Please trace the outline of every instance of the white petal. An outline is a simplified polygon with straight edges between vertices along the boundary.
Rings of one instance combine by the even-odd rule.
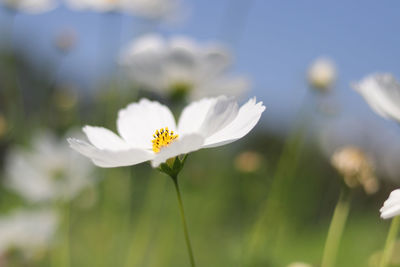
[[[176,131],[176,125],[175,120],[170,110],[165,106],[155,101],[150,101],[146,99],[142,99],[139,103],[132,103],[126,108],[119,111],[117,123],[118,131],[124,140],[130,144],[133,147],[145,149],[151,149],[153,136],[156,130],[167,127],[172,131]]]
[[[384,203],[383,207],[380,210],[382,219],[388,219],[398,215],[400,215],[400,189],[398,189],[393,191],[392,191],[388,198]]]
[[[34,163],[30,154],[20,149],[14,148],[8,153],[5,166],[6,177],[4,181],[5,186],[19,194],[30,202],[36,202],[50,200],[54,195],[54,183],[49,177],[47,171],[39,165]]]
[[[221,130],[210,136],[206,138],[205,143],[203,147],[214,147],[219,146],[233,142],[241,138],[251,131],[260,119],[261,115],[265,109],[265,106],[260,102],[256,103],[256,99],[252,98],[245,104],[241,107],[235,119],[228,125]]]
[[[210,136],[219,131],[229,124],[235,119],[238,114],[238,106],[237,102],[232,99],[234,98],[229,98],[225,96],[219,96],[209,110],[200,128],[199,132],[206,138],[210,137]]]
[[[131,42],[126,49],[122,52],[119,60],[119,64],[126,68],[125,69],[128,77],[136,83],[145,87],[146,88],[156,90],[160,90],[164,89],[165,74],[164,65],[167,52],[165,42],[160,35],[153,34],[149,34]]]
[[[200,149],[205,139],[201,135],[195,134],[191,134],[189,135],[185,135],[180,137],[175,141],[167,147],[162,148],[159,153],[157,153],[151,164],[153,168],[157,167],[168,159],[182,154],[186,154]]]
[[[208,79],[208,81],[197,84],[197,87],[192,90],[191,99],[198,99],[205,96],[211,96],[226,95],[238,97],[244,94],[250,87],[250,81],[243,77],[221,77],[213,79]]]
[[[178,37],[171,40],[169,44],[168,63],[171,67],[176,67],[184,69],[188,69],[192,70],[196,67],[197,61],[196,55],[198,54],[198,49],[194,41],[190,39],[183,37]]]
[[[49,11],[53,9],[57,6],[56,2],[52,0],[21,0],[17,1],[13,0],[4,0],[3,3],[10,8],[16,9],[20,11],[33,14],[37,14]]]
[[[400,85],[391,74],[374,74],[369,76],[368,76],[358,83],[353,85],[356,91],[360,93],[373,110],[383,117],[393,119],[400,122]]]
[[[128,51],[127,50],[128,54],[127,56],[131,56],[137,54],[148,52],[155,52],[164,50],[166,47],[165,41],[163,39],[161,35],[157,34],[147,34],[132,42]]]
[[[211,44],[207,47],[205,47],[203,52],[201,56],[201,73],[202,73],[200,78],[206,78],[210,79],[218,76],[228,69],[228,68],[232,63],[232,57],[230,52],[223,46],[219,44]]]
[[[95,147],[83,141],[75,139],[69,138],[68,141],[71,147],[77,151],[85,156],[90,158],[97,166],[107,168],[113,167],[128,166],[138,164],[150,160],[154,157],[154,153],[141,149],[133,149],[117,151],[106,150],[102,150]]]
[[[171,40],[170,39],[168,52],[165,59],[163,67],[165,78],[164,76],[166,89],[175,83],[186,83],[190,85],[193,85],[195,79],[195,75],[199,73],[199,54],[198,49],[194,41],[183,37],[178,37]]]
[[[385,219],[389,219],[396,216],[400,215],[400,206],[395,206],[391,208],[383,211],[381,213],[381,218]]]
[[[85,126],[83,129],[89,140],[96,148],[101,149],[106,149],[114,151],[123,150],[129,149],[130,148],[128,144],[122,139],[114,133],[106,128],[100,127]]]
[[[178,127],[178,131],[180,135],[199,132],[200,128],[204,121],[210,109],[216,102],[216,98],[207,98],[194,102],[184,108],[179,119]]]
[[[16,248],[24,254],[24,256],[33,256],[48,246],[51,242],[57,229],[59,219],[55,211],[42,209],[43,210],[27,210],[19,209],[1,217],[0,218],[0,252],[4,253],[11,247]]]

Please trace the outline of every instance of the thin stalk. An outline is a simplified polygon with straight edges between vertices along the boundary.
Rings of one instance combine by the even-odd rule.
[[[339,246],[343,233],[344,229],[349,213],[351,200],[350,195],[346,188],[343,188],[340,195],[339,200],[335,208],[334,212],[328,232],[327,240],[326,241],[322,261],[321,267],[331,267],[335,266],[335,263],[337,258],[337,254]]]
[[[177,195],[178,204],[181,216],[181,219],[183,227],[185,238],[186,243],[190,260],[191,266],[194,267],[196,267],[194,258],[191,244],[189,236],[189,234],[184,212],[183,203],[180,191],[177,177],[171,177],[174,183]]]
[[[399,230],[400,220],[400,216],[397,216],[392,220],[391,225],[387,237],[385,245],[380,262],[379,267],[384,267],[388,266],[388,264],[392,255],[395,242]]]

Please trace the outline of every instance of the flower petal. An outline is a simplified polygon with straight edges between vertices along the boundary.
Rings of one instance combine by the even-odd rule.
[[[219,131],[229,124],[234,120],[238,113],[238,106],[237,102],[232,99],[234,98],[229,98],[225,96],[219,96],[209,110],[199,130],[199,131],[205,138],[209,137],[215,133]]]
[[[164,64],[166,59],[167,49],[165,41],[160,35],[154,34],[148,34],[130,43],[126,49],[124,49],[119,58],[119,64],[124,67],[128,77],[136,83],[154,91],[164,90],[165,78]]]
[[[224,95],[224,94],[232,96],[240,96],[250,88],[250,81],[244,77],[236,77],[225,76],[211,79],[208,78],[207,82],[198,83],[196,88],[192,89],[191,99],[198,99],[205,96],[213,96]]]
[[[190,152],[195,151],[200,149],[204,141],[204,139],[201,135],[197,134],[188,134],[190,135],[185,135],[179,138],[167,147],[162,148],[159,153],[156,154],[151,164],[153,168],[157,167],[168,159],[182,154],[186,154]]]
[[[391,74],[375,74],[368,76],[358,83],[353,85],[354,89],[361,94],[374,111],[380,115],[386,118],[392,119],[400,122],[400,84],[396,80]]]
[[[198,48],[193,40],[183,37],[176,37],[169,42],[169,52],[167,56],[166,67],[166,71],[170,68],[180,69],[181,71],[188,72],[195,72],[198,64],[197,54]]]
[[[52,10],[57,7],[57,2],[52,0],[29,0],[17,1],[5,0],[7,1],[2,1],[2,3],[10,8],[19,10],[20,11],[32,14],[38,14]]]
[[[398,189],[393,191],[392,191],[388,198],[384,203],[383,207],[380,210],[382,219],[388,219],[398,215],[400,215],[400,189]]]
[[[133,147],[145,149],[151,149],[153,136],[156,130],[167,127],[172,131],[176,131],[176,125],[175,120],[170,110],[165,106],[155,101],[150,101],[146,99],[142,99],[140,102],[131,104],[126,108],[119,111],[117,123],[118,131],[124,140],[130,144]]]
[[[252,98],[245,104],[240,108],[238,113],[236,117],[231,123],[219,131],[212,135],[206,138],[205,142],[203,147],[214,147],[219,146],[233,142],[243,137],[252,130],[259,120],[262,114],[266,107],[260,102],[256,103],[256,98]]]
[[[129,149],[131,147],[126,142],[114,133],[111,131],[105,128],[101,127],[85,126],[83,129],[83,131],[87,136],[89,140],[96,148],[101,149],[106,149],[114,151],[123,150]]]
[[[223,74],[232,64],[232,58],[231,54],[226,47],[220,44],[216,43],[210,43],[200,48],[199,47],[195,53],[198,62],[197,67],[196,78],[199,84],[215,79]],[[218,95],[224,94],[220,92]]]
[[[210,109],[216,102],[216,98],[204,98],[204,99],[194,102],[184,108],[179,119],[178,126],[178,133],[182,135],[185,134],[194,133],[198,132],[206,117],[206,116]]]
[[[99,149],[83,141],[76,139],[69,138],[68,141],[71,147],[77,151],[85,156],[90,158],[96,166],[107,168],[113,167],[128,166],[138,164],[150,160],[154,157],[154,153],[141,149],[132,149],[116,151],[106,150]]]

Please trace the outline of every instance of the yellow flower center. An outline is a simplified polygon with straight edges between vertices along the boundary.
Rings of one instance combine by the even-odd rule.
[[[168,127],[164,127],[166,128],[161,128],[160,130],[156,130],[155,134],[153,135],[154,139],[152,141],[152,150],[156,153],[158,153],[162,147],[166,147],[176,139],[178,138],[178,135],[173,132],[174,131],[169,131]]]

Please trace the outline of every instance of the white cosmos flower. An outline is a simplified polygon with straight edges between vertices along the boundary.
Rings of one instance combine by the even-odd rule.
[[[21,195],[22,197],[31,202],[41,202],[57,200],[67,200],[72,198],[84,188],[93,183],[90,173],[93,169],[93,166],[87,162],[83,161],[74,153],[70,149],[67,142],[58,140],[55,136],[47,132],[38,134],[33,138],[32,145],[32,149],[17,147],[12,148],[6,158],[6,178],[4,182],[6,187]]]
[[[366,77],[357,83],[353,84],[353,88],[359,93],[363,96],[366,101],[374,111],[380,115],[385,118],[391,119],[400,122],[400,85],[398,81],[390,74],[373,74]]]
[[[1,0],[1,3],[8,8],[19,11],[34,14],[43,13],[51,10],[55,8],[56,4],[55,0]]]
[[[389,198],[385,201],[383,206],[380,210],[381,216],[381,218],[386,219],[392,218],[392,217],[400,215],[400,189],[396,189],[390,193]]]
[[[152,19],[156,19],[169,18],[176,14],[179,8],[180,0],[66,0],[68,5],[73,9],[80,10],[91,10],[99,12],[121,12],[128,13],[146,18]]]
[[[231,54],[227,50],[227,49],[219,44],[198,44],[193,40],[183,37],[176,37],[166,40],[158,35],[146,35],[136,40],[132,41],[122,53],[119,60],[120,65],[124,67],[130,79],[135,83],[140,85],[145,88],[164,95],[170,96],[177,93],[184,94],[188,94],[191,99],[197,99],[208,96],[217,96],[222,95],[237,96],[243,94],[249,87],[249,82],[243,77],[232,77],[226,73],[228,69],[232,64]]]
[[[83,129],[91,144],[77,139],[68,139],[72,148],[91,159],[99,167],[113,167],[134,165],[150,160],[153,167],[157,167],[168,159],[179,155],[184,154],[204,148],[221,146],[235,141],[243,137],[256,125],[265,109],[262,103],[253,98],[239,108],[237,103],[230,98],[222,96],[217,98],[207,98],[190,104],[183,110],[177,125],[170,110],[165,106],[157,102],[143,99],[136,103],[131,104],[118,112],[117,128],[120,136],[107,129],[100,127],[85,126]]]
[[[318,58],[313,62],[308,71],[308,78],[309,82],[314,88],[322,90],[326,90],[330,88],[333,84],[336,79],[337,73],[335,65],[331,59],[320,57],[322,58]]]
[[[4,255],[9,249],[17,249],[22,252],[26,256],[32,256],[37,252],[41,251],[49,246],[57,229],[58,221],[58,217],[52,210],[41,210],[37,211],[27,210],[17,210],[7,216],[0,217],[0,255]]]

